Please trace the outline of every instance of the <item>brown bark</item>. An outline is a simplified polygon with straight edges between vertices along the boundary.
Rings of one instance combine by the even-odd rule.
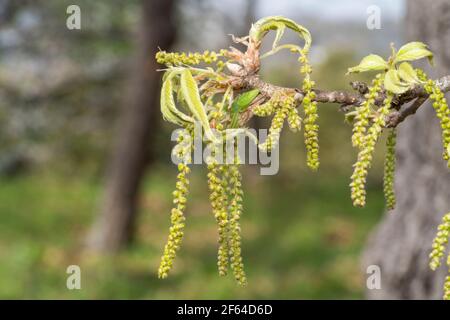
[[[160,73],[156,72],[158,66],[154,58],[159,47],[166,49],[174,42],[175,30],[171,19],[175,0],[143,0],[141,6],[142,10],[141,23],[136,45],[138,50],[134,62],[129,83],[129,91],[125,98],[121,117],[119,121],[117,140],[106,179],[105,192],[98,218],[94,224],[88,239],[88,248],[104,252],[113,252],[118,250],[132,239],[137,210],[137,196],[140,184],[150,157],[151,143],[156,130],[159,119],[159,95]]]
[[[378,265],[381,270],[381,290],[367,290],[367,297],[371,299],[440,299],[442,295],[442,288],[445,275],[447,271],[444,266],[434,273],[428,266],[428,256],[433,238],[436,232],[436,227],[444,214],[450,210],[450,174],[442,157],[442,146],[440,128],[433,109],[427,101],[413,117],[409,117],[405,122],[399,125],[399,135],[397,143],[397,163],[396,183],[397,205],[395,210],[387,213],[369,241],[363,260],[364,271],[370,265]],[[428,1],[424,0],[409,0],[407,4],[406,28],[408,40],[418,40],[429,44],[436,57],[435,73],[446,74],[450,71],[450,2],[443,0]]]

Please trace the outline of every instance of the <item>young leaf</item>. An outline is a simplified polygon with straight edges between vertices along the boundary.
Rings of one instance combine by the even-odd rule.
[[[174,104],[173,95],[171,85],[167,80],[163,82],[160,99],[160,107],[162,115],[164,120],[171,122],[180,126],[184,126],[184,122],[173,114],[170,110],[169,106],[170,104]]]
[[[276,48],[284,33],[285,29],[286,28],[284,24],[280,23],[277,28],[276,36],[275,37],[274,41],[272,45],[272,49],[274,49]]]
[[[387,63],[383,58],[379,56],[374,54],[370,54],[362,59],[359,65],[355,66],[356,67],[349,68],[347,74],[352,73],[356,73],[369,71],[378,70],[384,70],[389,68],[387,67],[389,67]]]
[[[191,73],[188,69],[181,70],[180,86],[185,100],[190,110],[196,119],[200,121],[205,133],[206,137],[210,140],[216,142],[217,140],[212,131],[209,125],[208,117],[207,116],[203,105],[201,101],[197,84]]]
[[[432,60],[433,58],[433,53],[427,49],[427,45],[421,42],[410,42],[401,47],[397,53],[395,58],[394,63],[405,61],[411,61],[420,59],[425,57],[429,58],[430,64],[433,64]]]
[[[237,97],[235,101],[233,103],[233,108],[238,108],[235,110],[232,111],[234,112],[240,112],[244,111],[258,95],[259,93],[259,89],[254,89],[243,93]]]
[[[239,113],[245,111],[254,99],[258,96],[259,92],[259,90],[258,89],[255,89],[245,92],[238,96],[232,104],[231,111],[232,115],[231,120],[231,127],[234,128],[238,125],[237,124]]]
[[[310,32],[305,28],[292,20],[281,16],[270,16],[261,19],[254,23],[251,28],[249,34],[250,38],[254,41],[257,42],[261,41],[264,36],[271,30],[278,30],[282,25],[296,32],[299,36],[305,40],[305,44],[303,48],[306,51],[308,51],[311,45],[312,40]],[[275,41],[275,46],[281,37],[282,32],[278,32]],[[272,51],[276,50],[274,47]]]
[[[278,46],[278,44],[282,37],[284,33],[286,26],[282,23],[274,22],[273,25],[276,30],[276,33],[275,38],[272,45],[272,50],[269,51],[262,55],[261,58],[265,58],[266,57],[274,54],[283,48],[285,46]],[[297,46],[296,46],[296,47],[300,48]]]
[[[416,72],[410,63],[406,62],[402,62],[398,68],[398,74],[400,78],[404,81],[409,84],[415,84],[420,82],[416,73]]]
[[[193,118],[179,111],[176,107],[175,102],[173,96],[173,86],[172,79],[175,71],[170,71],[165,74],[164,79],[165,79],[162,86],[160,101],[161,105],[161,110],[164,119],[171,122],[181,126],[185,126],[186,124],[194,122]]]
[[[399,76],[397,70],[389,70],[386,74],[384,80],[384,85],[385,89],[395,94],[400,94],[408,90],[409,88],[408,84],[405,83],[401,81]]]

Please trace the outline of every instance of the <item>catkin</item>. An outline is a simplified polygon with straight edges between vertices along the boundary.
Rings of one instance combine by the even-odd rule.
[[[429,265],[432,270],[436,270],[441,264],[441,262],[445,255],[447,245],[449,240],[450,232],[450,212],[442,217],[442,222],[437,228],[437,233],[433,241],[432,246],[432,250],[429,256]],[[444,291],[443,298],[445,300],[450,300],[450,273],[445,279],[443,291]],[[450,266],[450,254],[447,257],[447,266]]]
[[[301,128],[301,124],[302,120],[300,116],[296,107],[295,102],[293,97],[289,97],[285,103],[288,103],[287,104],[288,109],[287,120],[289,127],[292,132],[298,132]]]
[[[178,163],[178,173],[177,177],[176,188],[173,194],[173,202],[175,206],[171,212],[171,225],[167,242],[165,246],[158,271],[158,278],[166,278],[173,265],[173,262],[176,256],[176,252],[179,250],[184,235],[185,219],[184,213],[186,206],[189,182],[187,175],[189,174],[190,170],[187,164],[190,162],[190,154],[192,146],[191,144],[184,145],[181,136],[180,136],[178,141],[180,146],[178,152],[180,157],[184,162]]]
[[[396,134],[395,128],[389,130],[389,134],[386,143],[386,153],[384,165],[384,176],[383,183],[384,195],[386,203],[387,209],[390,210],[394,209],[396,201],[394,188],[395,174],[396,157],[395,156]]]
[[[225,174],[226,169],[224,165],[219,165],[214,162],[208,163],[208,183],[210,191],[210,200],[214,216],[218,226],[218,231],[219,237],[218,241],[219,245],[218,252],[218,267],[219,275],[223,276],[227,274],[228,266],[228,259],[229,243],[228,239],[229,227],[229,219],[227,210],[228,204],[228,197],[227,193],[228,185],[228,178]]]
[[[448,244],[450,232],[450,212],[443,216],[442,222],[437,229],[437,233],[433,241],[432,246],[432,250],[429,256],[430,260],[429,265],[432,270],[436,270],[441,264],[441,260],[442,260],[445,254],[446,246]]]
[[[273,114],[275,107],[274,109],[275,99],[273,98],[263,104],[257,105],[257,106],[253,108],[253,111],[254,115],[261,117],[265,117],[269,116]]]
[[[364,138],[363,148],[360,149],[357,161],[354,165],[354,170],[351,179],[350,188],[351,186],[351,197],[354,206],[359,206],[361,207],[365,205],[365,200],[366,194],[365,185],[369,167],[370,168],[376,143],[385,125],[385,118],[389,112],[392,99],[392,95],[389,93],[383,103],[383,106],[378,109],[378,113],[375,118],[372,125],[369,129],[368,133]]]
[[[225,54],[226,50],[222,50],[218,53],[211,51],[207,50],[202,53],[196,52],[193,53],[189,52],[188,54],[184,53],[160,51],[156,53],[156,59],[158,63],[163,64],[170,66],[185,65],[197,65],[203,62],[208,64],[219,61],[217,59]]]
[[[434,81],[429,79],[424,87],[427,93],[430,94],[430,97],[433,101],[432,105],[440,122],[442,132],[443,152],[443,159],[447,161],[447,164],[450,169],[450,157],[449,153],[450,137],[450,110],[449,108],[443,92],[441,91],[439,87]]]
[[[238,168],[238,164],[233,164],[229,166],[230,178],[230,193],[231,197],[230,202],[230,256],[231,266],[235,278],[240,285],[246,285],[247,281],[244,269],[243,261],[242,259],[240,218],[243,210],[242,200],[243,195],[242,184],[242,177]]]
[[[288,113],[288,109],[285,104],[283,104],[281,100],[274,101],[274,108],[276,109],[274,117],[272,119],[271,125],[269,129],[269,133],[265,141],[259,145],[259,148],[264,151],[269,151],[275,148],[279,142],[280,134],[283,128],[285,118],[286,118]]]
[[[450,275],[447,275],[444,284],[444,292],[443,299],[446,300],[450,300]],[[450,269],[449,272],[450,274]]]
[[[352,145],[359,148],[363,147],[363,142],[366,131],[369,124],[369,117],[371,113],[375,103],[375,99],[376,99],[380,90],[381,82],[380,76],[378,74],[377,77],[373,80],[368,92],[365,97],[366,99],[359,108],[357,108],[354,122],[352,138]]]
[[[302,53],[299,59],[299,61],[303,64],[299,72],[304,75],[302,89],[305,95],[302,102],[305,115],[304,122],[304,137],[307,154],[307,164],[310,169],[317,170],[319,166],[319,156],[318,133],[319,127],[316,122],[318,118],[317,107],[317,102],[313,99],[317,96],[313,90],[314,82],[309,78],[312,71],[311,67],[308,62],[306,54]]]

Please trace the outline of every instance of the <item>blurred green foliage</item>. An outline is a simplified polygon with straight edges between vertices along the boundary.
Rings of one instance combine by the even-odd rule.
[[[100,257],[82,250],[83,240],[97,206],[97,197],[100,191],[99,184],[86,176],[79,175],[68,177],[38,173],[14,179],[0,185],[0,209],[2,216],[0,227],[0,298],[70,299],[75,298],[118,299],[135,298],[139,299],[252,298],[293,299],[310,298],[361,298],[365,281],[364,272],[359,269],[359,254],[369,230],[379,217],[383,209],[382,195],[378,185],[369,189],[369,205],[364,209],[353,208],[348,196],[347,177],[309,174],[293,176],[288,181],[280,176],[260,177],[250,168],[244,172],[246,199],[242,224],[243,232],[243,252],[249,280],[249,286],[241,289],[231,277],[220,278],[216,269],[216,251],[217,231],[206,194],[205,173],[201,168],[195,168],[192,181],[193,191],[188,206],[186,236],[172,275],[166,280],[157,279],[156,271],[169,226],[172,182],[175,172],[172,168],[160,167],[146,179],[140,206],[141,213],[136,241],[132,246],[117,257]],[[66,268],[73,264],[81,266],[81,290],[67,290],[66,285]]]

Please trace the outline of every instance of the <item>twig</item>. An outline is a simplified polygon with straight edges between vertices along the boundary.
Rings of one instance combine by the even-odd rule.
[[[418,97],[411,105],[407,107],[400,111],[395,111],[388,115],[386,122],[387,127],[395,127],[402,122],[409,116],[415,114],[418,109],[427,99],[427,97]]]
[[[388,117],[388,126],[394,127],[405,120],[409,116],[415,113],[419,107],[423,104],[428,97],[428,95],[422,85],[416,85],[411,89],[400,95],[396,95],[393,100],[392,105],[395,110]],[[322,103],[335,103],[339,104],[346,109],[349,107],[358,106],[365,100],[364,94],[367,90],[367,85],[360,82],[356,82],[351,84],[358,93],[343,91],[314,90],[316,94],[314,101]],[[298,103],[302,101],[304,97],[303,93],[300,89],[277,86],[266,82],[260,79],[258,75],[248,75],[250,76],[237,77],[232,81],[233,85],[239,88],[254,89],[258,89],[263,96],[268,100],[276,92],[283,91],[287,93],[294,93],[294,96]],[[450,75],[434,80],[443,93],[450,91]],[[253,115],[251,107],[246,113],[242,115],[241,123],[246,123]],[[375,102],[377,105],[381,104],[385,97],[385,93],[378,96]],[[416,101],[407,108],[401,109],[404,105],[412,100]]]

